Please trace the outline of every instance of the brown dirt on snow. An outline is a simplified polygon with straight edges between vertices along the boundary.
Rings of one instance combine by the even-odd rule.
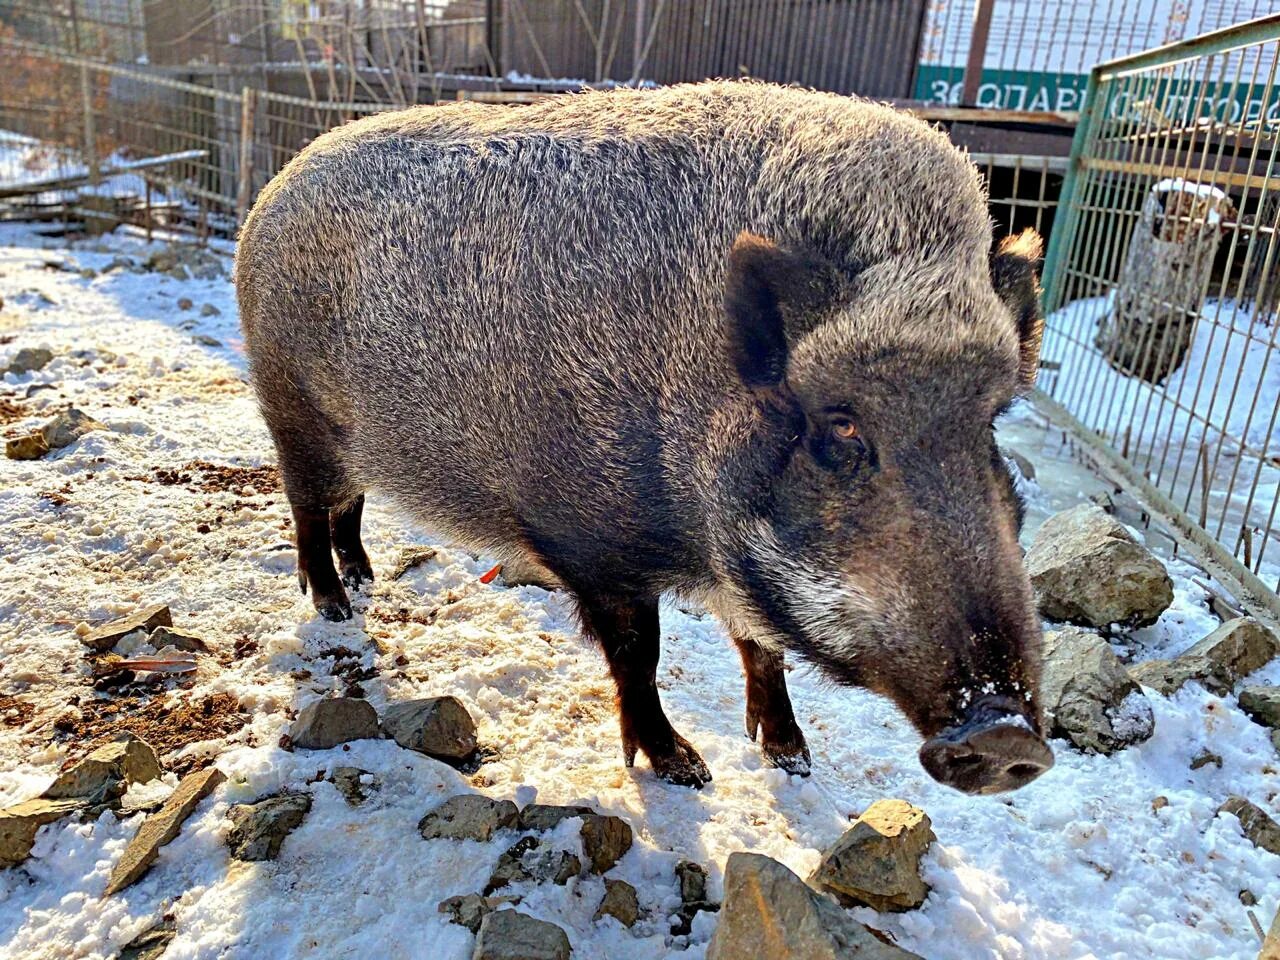
[[[197,460],[188,463],[179,468],[153,468],[151,477],[135,476],[126,479],[147,482],[154,482],[167,486],[183,485],[191,492],[229,492],[244,496],[244,488],[251,487],[258,495],[278,492],[282,488],[278,468],[272,465],[253,467],[215,464],[207,461]]]
[[[74,741],[79,745],[72,750],[64,766],[70,765],[97,747],[129,732],[149,743],[162,758],[192,743],[226,737],[240,730],[251,718],[241,711],[240,702],[230,693],[216,693],[196,700],[182,693],[175,692],[152,697],[120,696],[108,699],[84,698],[78,706],[79,712],[70,711],[54,722],[59,738]],[[188,757],[178,761],[166,762],[165,767],[181,775],[208,764],[212,758]]]
[[[26,409],[22,406],[4,398],[0,398],[0,425],[3,425],[16,422],[24,418],[28,415]]]

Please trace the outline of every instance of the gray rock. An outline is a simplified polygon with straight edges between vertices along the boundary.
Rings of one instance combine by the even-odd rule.
[[[108,803],[118,799],[132,784],[148,782],[160,776],[163,771],[154,751],[147,742],[127,734],[123,739],[100,747],[59,775],[42,796],[52,799],[83,798],[94,804]]]
[[[533,874],[525,862],[525,856],[539,847],[540,841],[533,837],[523,837],[501,855],[483,891],[488,894],[514,883],[525,882],[533,879]]]
[[[631,848],[633,841],[633,834],[630,826],[623,820],[615,816],[592,814],[583,817],[581,832],[584,853],[588,859],[592,873],[602,874],[608,871]]]
[[[205,334],[197,334],[192,336],[192,341],[198,345],[216,348],[223,346],[222,342],[216,338]]]
[[[362,769],[350,766],[341,766],[333,769],[330,778],[339,792],[350,805],[359,805],[369,798],[366,790],[377,790],[379,785],[378,779]],[[361,778],[370,776],[368,784]]]
[[[700,864],[687,860],[681,860],[676,865],[675,872],[678,882],[682,903],[699,903],[707,901],[707,872]]]
[[[459,795],[450,798],[422,818],[418,825],[419,832],[426,839],[446,838],[451,839],[471,839],[487,843],[498,830],[516,827],[518,820],[518,810],[513,802],[505,800],[500,801],[479,795]]]
[[[1270,662],[1280,650],[1280,645],[1272,633],[1252,617],[1239,617],[1224,623],[1210,634],[1171,660],[1151,660],[1131,666],[1129,672],[1135,679],[1165,695],[1170,695],[1190,681],[1198,681],[1209,691],[1221,696],[1228,695],[1239,680]]]
[[[172,921],[165,921],[140,934],[123,947],[115,960],[161,960],[164,953],[176,935],[176,924]]]
[[[1216,765],[1220,770],[1223,765],[1223,758],[1219,755],[1207,749],[1203,749],[1191,759],[1189,766],[1190,770],[1197,770],[1209,765]]]
[[[5,454],[7,458],[20,461],[30,461],[37,460],[45,456],[51,450],[42,433],[36,432],[5,441]]]
[[[1256,846],[1273,854],[1280,855],[1280,825],[1258,806],[1242,797],[1232,795],[1218,809],[1217,814],[1227,813],[1238,817],[1244,836]]]
[[[1041,701],[1050,720],[1050,730],[1055,735],[1064,736],[1082,750],[1107,754],[1148,739],[1154,731],[1154,717],[1150,704],[1104,639],[1088,631],[1073,626],[1046,633],[1044,640]]]
[[[1005,459],[1012,461],[1023,478],[1028,481],[1034,481],[1036,477],[1036,470],[1033,464],[1024,456],[1011,448],[1005,447],[1001,447],[1000,452]]]
[[[7,372],[13,374],[21,374],[40,370],[50,362],[54,356],[52,352],[43,348],[22,348],[16,352],[7,367]]]
[[[560,927],[511,910],[502,910],[486,914],[480,925],[472,960],[569,960],[573,951],[568,937]]]
[[[397,580],[404,576],[408,571],[429,561],[437,555],[437,550],[433,548],[416,546],[402,548],[392,573],[391,580]]]
[[[1251,685],[1243,688],[1239,693],[1238,700],[1241,709],[1256,722],[1273,730],[1280,730],[1280,689],[1269,685]]]
[[[196,653],[209,653],[209,648],[203,638],[191,632],[169,626],[161,626],[154,629],[148,637],[148,643],[158,651],[166,647],[171,646],[179,650]]]
[[[380,734],[376,710],[364,699],[337,697],[318,699],[302,709],[290,727],[289,735],[294,747],[304,749],[328,749],[352,740],[380,738]]]
[[[637,892],[633,886],[625,881],[614,879],[606,879],[605,884],[606,890],[603,898],[592,919],[599,920],[606,916],[611,916],[627,927],[633,926],[639,917],[639,906]]]
[[[1093,503],[1086,503],[1050,517],[1037,532],[1025,560],[1041,613],[1048,618],[1097,627],[1118,623],[1137,626],[1153,623],[1173,601],[1172,583],[1162,563],[1134,539],[1125,527]]]
[[[210,303],[205,303],[201,306],[200,315],[205,317],[222,315],[220,309]]]
[[[41,428],[41,433],[50,449],[59,449],[68,446],[89,432],[106,429],[106,425],[76,408],[68,408],[58,414]]]
[[[447,898],[438,905],[438,911],[449,915],[450,922],[467,927],[473,933],[477,933],[485,916],[503,906],[518,903],[521,898],[504,896],[500,897],[483,897],[477,894],[468,894]]]
[[[903,911],[917,908],[929,893],[929,886],[920,878],[920,861],[935,837],[928,817],[923,811],[902,800],[888,799],[874,802],[823,855],[821,862],[810,882],[834,895],[847,905],[864,905],[880,911]]]
[[[240,804],[232,806],[227,814],[233,825],[227,839],[233,857],[243,861],[259,861],[276,859],[284,839],[301,824],[311,806],[312,800],[308,793],[270,797],[252,804]]]
[[[92,630],[82,638],[81,642],[96,652],[106,652],[125,636],[137,630],[142,630],[149,633],[159,626],[172,627],[171,613],[167,605],[154,605],[140,610],[133,614],[110,622]]]
[[[382,730],[404,748],[417,751],[436,758],[455,761],[461,760],[474,753],[478,745],[474,721],[460,701],[451,696],[401,702],[388,707],[382,717]]]
[[[58,820],[86,806],[87,802],[81,799],[60,799],[38,798],[19,803],[0,810],[0,866],[14,866],[28,858],[40,827]]]
[[[836,960],[921,960],[912,954],[882,941],[828,898],[812,890],[784,865],[762,855],[738,852],[729,855],[724,876],[724,900],[720,919],[705,955],[708,960]]]
[[[595,811],[589,806],[564,806],[532,803],[525,806],[520,813],[520,829],[543,832],[552,830],[565,819],[595,815]]]
[[[214,766],[186,775],[158,812],[148,816],[138,831],[131,839],[113,869],[105,892],[108,897],[127,887],[144,875],[158,856],[159,849],[177,836],[182,824],[202,799],[225,780],[225,776]]]

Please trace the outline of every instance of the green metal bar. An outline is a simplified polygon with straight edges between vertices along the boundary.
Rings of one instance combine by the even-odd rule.
[[[1068,168],[1059,197],[1058,218],[1051,233],[1042,276],[1043,306],[1046,314],[1060,306],[1062,261],[1065,252],[1069,251],[1079,222],[1079,211],[1074,205],[1083,153],[1099,114],[1098,104],[1099,74],[1096,68],[1090,73],[1080,114],[1073,137]]]

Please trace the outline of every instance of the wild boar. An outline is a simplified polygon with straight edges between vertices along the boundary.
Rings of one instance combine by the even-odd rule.
[[[659,595],[669,591],[705,602],[738,645],[747,675],[747,730],[772,764],[803,774],[811,757],[785,688],[783,650],[813,661],[837,681],[890,696],[926,739],[919,756],[932,777],[968,792],[993,792],[1022,786],[1051,766],[1037,702],[1041,631],[1018,546],[1019,502],[993,438],[993,420],[1035,380],[1041,332],[1033,233],[1004,243],[994,254],[984,193],[976,168],[941,133],[891,108],[850,98],[750,82],[711,82],[656,90],[593,92],[522,106],[434,105],[366,118],[318,137],[264,189],[242,231],[237,262],[238,298],[253,380],[276,447],[296,527],[299,580],[325,618],[350,618],[348,593],[374,577],[359,532],[365,490],[373,490],[438,534],[501,559],[547,570],[576,600],[584,631],[601,646],[616,684],[625,763],[641,751],[664,780],[698,786],[711,778],[703,759],[667,720],[658,697]]]

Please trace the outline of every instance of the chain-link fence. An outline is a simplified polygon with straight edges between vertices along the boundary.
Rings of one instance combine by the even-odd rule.
[[[1053,409],[1070,415],[1088,437],[1109,445],[1104,454],[1155,503],[1168,520],[1225,567],[1253,598],[1279,611],[1280,548],[1274,531],[1280,497],[1280,357],[1277,346],[1280,257],[1280,153],[1280,14],[1099,66],[1091,74],[1086,106],[1076,137],[1045,273],[1047,323],[1040,384]]]

